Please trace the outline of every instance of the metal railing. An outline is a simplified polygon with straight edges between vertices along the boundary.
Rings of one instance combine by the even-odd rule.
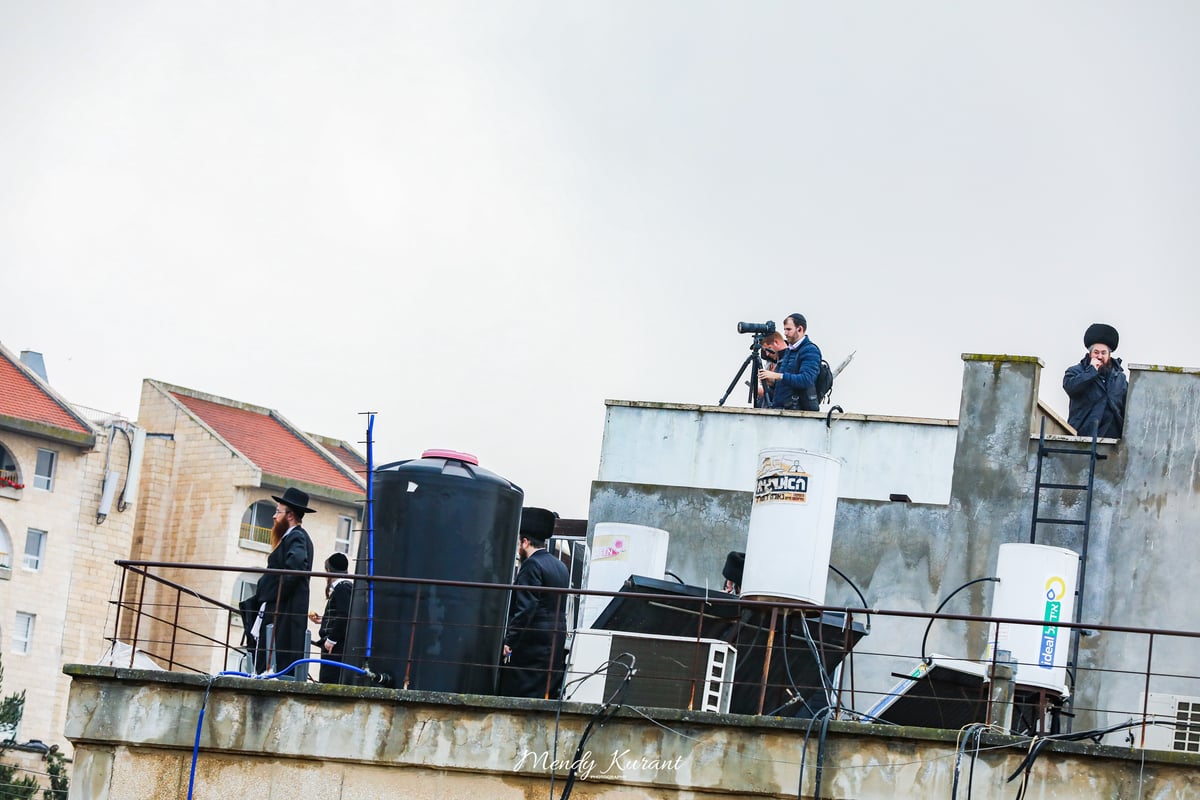
[[[241,523],[240,530],[240,539],[265,544],[270,544],[271,540],[271,528],[254,525],[250,523]]]
[[[561,597],[558,609],[577,608],[588,595],[610,598],[610,606],[597,623],[644,629],[633,632],[610,628],[600,634],[637,657],[637,677],[619,702],[631,705],[701,708],[694,702],[711,688],[712,675],[703,668],[713,643],[729,644],[736,653],[736,668],[722,678],[730,713],[813,718],[821,714],[865,722],[959,728],[957,721],[992,722],[1001,703],[1012,703],[1012,732],[1051,733],[1064,698],[1033,681],[1022,685],[1022,674],[1036,674],[1038,663],[998,664],[1016,668],[1015,692],[1007,701],[993,691],[999,650],[992,648],[991,659],[932,657],[923,652],[881,652],[870,649],[869,628],[887,625],[928,626],[938,621],[977,626],[991,642],[998,625],[1046,627],[1044,621],[911,611],[821,606],[778,600],[749,600],[718,592],[656,590],[657,584],[634,591],[607,592],[535,587],[521,588]],[[376,618],[368,622],[355,606],[350,625],[373,625],[378,660],[386,665],[394,688],[446,690],[432,675],[483,673],[492,687],[504,669],[500,656],[506,619],[474,620],[468,610],[459,620],[445,613],[448,592],[455,589],[504,594],[503,608],[514,586],[507,584],[355,575],[140,561],[117,561],[122,571],[110,641],[129,645],[129,666],[140,651],[167,669],[209,674],[251,663],[239,608],[209,596],[227,573],[352,579],[359,593],[372,589],[389,597],[405,596],[402,614],[395,604],[376,603]],[[1200,647],[1200,632],[1059,622],[1058,628],[1121,638],[1121,649],[1142,665],[1135,669],[1079,668],[1073,682],[1076,687],[1122,682],[1137,691],[1114,706],[1083,703],[1077,691],[1073,713],[1104,719],[1107,714],[1141,719],[1144,725],[1128,743],[1142,744],[1148,724],[1165,724],[1148,705],[1152,694],[1200,695],[1200,678],[1190,670],[1156,671],[1155,652],[1165,648],[1178,664],[1181,646]],[[905,721],[895,706],[873,715],[867,712],[904,696],[895,692],[907,682],[919,689],[927,679],[935,697],[922,699],[930,722]],[[565,700],[590,679],[592,667],[573,663],[584,649],[581,641],[566,672]],[[967,662],[971,670],[954,674],[954,696],[932,684],[932,666],[954,668],[954,662]],[[362,664],[364,652],[351,636],[346,661]],[[479,641],[449,657],[441,642]],[[680,641],[694,644],[694,659],[677,646]],[[670,658],[660,658],[669,640],[676,649]],[[567,637],[570,650],[580,635],[598,633],[594,630]],[[422,647],[421,641],[435,639],[439,647]],[[616,651],[604,659],[611,671]]]

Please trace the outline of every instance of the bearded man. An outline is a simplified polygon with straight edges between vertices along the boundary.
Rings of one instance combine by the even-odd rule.
[[[1119,343],[1119,332],[1111,325],[1095,322],[1085,331],[1084,342],[1087,352],[1078,364],[1067,369],[1064,376],[1063,387],[1070,399],[1068,423],[1082,436],[1096,436],[1102,438],[1120,438],[1122,434],[1128,383],[1119,358],[1112,356]]]
[[[557,515],[546,509],[527,507],[522,510],[519,533],[519,554],[521,562],[510,604],[510,615],[502,653],[505,664],[501,671],[499,695],[536,698],[558,697],[565,667],[566,594],[536,591],[536,587],[568,588],[569,573],[564,563],[546,550],[546,543],[553,533]]]
[[[281,671],[305,657],[310,645],[306,630],[309,605],[309,577],[304,575],[282,575],[267,573],[258,582],[255,601],[262,604],[263,618],[274,625],[274,646],[269,650],[260,647],[256,670],[261,673],[271,667],[269,652],[274,652],[274,671]],[[290,486],[282,496],[271,496],[277,503],[272,530],[272,550],[267,559],[267,568],[311,572],[314,553],[313,542],[301,525],[305,513],[315,513],[308,505],[308,493]],[[303,681],[307,676],[307,666],[299,664],[288,678]]]

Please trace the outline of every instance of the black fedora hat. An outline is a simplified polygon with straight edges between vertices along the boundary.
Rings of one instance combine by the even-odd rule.
[[[349,563],[346,555],[339,552],[335,552],[327,558],[324,565],[326,572],[330,572],[347,573]]]
[[[301,512],[308,513],[317,513],[312,509],[308,507],[309,497],[307,493],[294,487],[288,487],[285,491],[282,496],[271,496],[276,502],[281,503]]]

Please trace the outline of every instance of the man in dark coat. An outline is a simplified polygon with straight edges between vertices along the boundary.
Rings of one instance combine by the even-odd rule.
[[[815,411],[819,410],[819,400],[816,389],[816,382],[820,369],[822,357],[820,349],[806,335],[807,322],[803,314],[793,313],[784,318],[783,333],[788,348],[781,353],[777,369],[762,369],[759,378],[771,386],[771,408]]]
[[[263,606],[263,620],[274,625],[274,670],[281,671],[307,655],[309,643],[306,629],[309,604],[309,577],[305,575],[277,575],[263,574],[257,585],[256,598]],[[315,513],[307,505],[309,501],[307,493],[290,486],[282,496],[272,496],[277,503],[272,532],[272,541],[275,545],[267,560],[267,568],[303,571],[311,571],[313,562],[313,545],[308,533],[300,526],[305,513]],[[268,653],[260,646],[257,672],[264,672],[271,666]],[[296,679],[304,680],[307,675],[306,665],[298,665],[294,673]]]
[[[344,669],[334,666],[332,662],[342,663],[354,583],[347,577],[339,578],[327,578],[326,596],[327,600],[323,614],[309,613],[310,620],[319,625],[319,639],[312,642],[320,651],[322,662],[319,673],[319,682],[324,683],[342,683]],[[324,564],[324,571],[331,573],[347,574],[349,562],[347,556],[339,552],[335,552],[327,558]]]
[[[508,625],[503,646],[503,655],[506,666],[501,670],[500,695],[537,698],[558,697],[565,667],[566,594],[535,591],[519,587],[569,587],[569,573],[565,565],[544,548],[554,529],[556,515],[544,509],[524,508],[520,517],[519,550],[522,563],[515,582],[518,588],[512,592]]]
[[[1102,438],[1119,438],[1122,433],[1128,384],[1119,359],[1111,357],[1119,342],[1119,334],[1115,328],[1107,324],[1095,323],[1088,327],[1084,337],[1084,344],[1088,351],[1078,364],[1067,369],[1062,385],[1070,398],[1068,423],[1082,436],[1098,436]]]

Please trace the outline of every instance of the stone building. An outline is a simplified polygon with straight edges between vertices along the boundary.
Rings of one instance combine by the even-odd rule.
[[[291,485],[307,491],[314,511],[303,522],[314,543],[314,568],[320,570],[324,559],[334,551],[353,554],[365,492],[360,457],[348,443],[307,434],[276,411],[148,379],[143,384],[138,422],[147,429],[146,466],[140,497],[142,504],[130,553],[132,560],[263,568],[270,549],[270,529],[276,504],[272,497]],[[241,625],[236,615],[217,615],[183,602],[178,615],[137,632],[138,647],[163,665],[178,664],[203,671],[241,668],[240,657],[213,645],[226,640],[228,625]],[[190,573],[188,588],[232,606],[253,594],[257,573],[210,572],[198,581]],[[180,593],[163,584],[148,583],[142,603],[155,602],[172,609]],[[321,611],[325,600],[315,582],[310,594],[312,611]],[[141,585],[126,587],[126,600],[141,591]],[[158,572],[168,579],[182,575],[169,569]]]
[[[0,650],[3,654],[4,694],[25,691],[26,705],[19,731],[4,732],[22,742],[32,738],[65,745],[62,733],[70,682],[60,669],[64,663],[95,663],[104,655],[106,627],[114,619],[108,599],[114,595],[115,559],[128,557],[133,534],[138,458],[133,446],[139,427],[120,417],[74,407],[48,385],[40,354],[24,354],[28,365],[0,345]]]

